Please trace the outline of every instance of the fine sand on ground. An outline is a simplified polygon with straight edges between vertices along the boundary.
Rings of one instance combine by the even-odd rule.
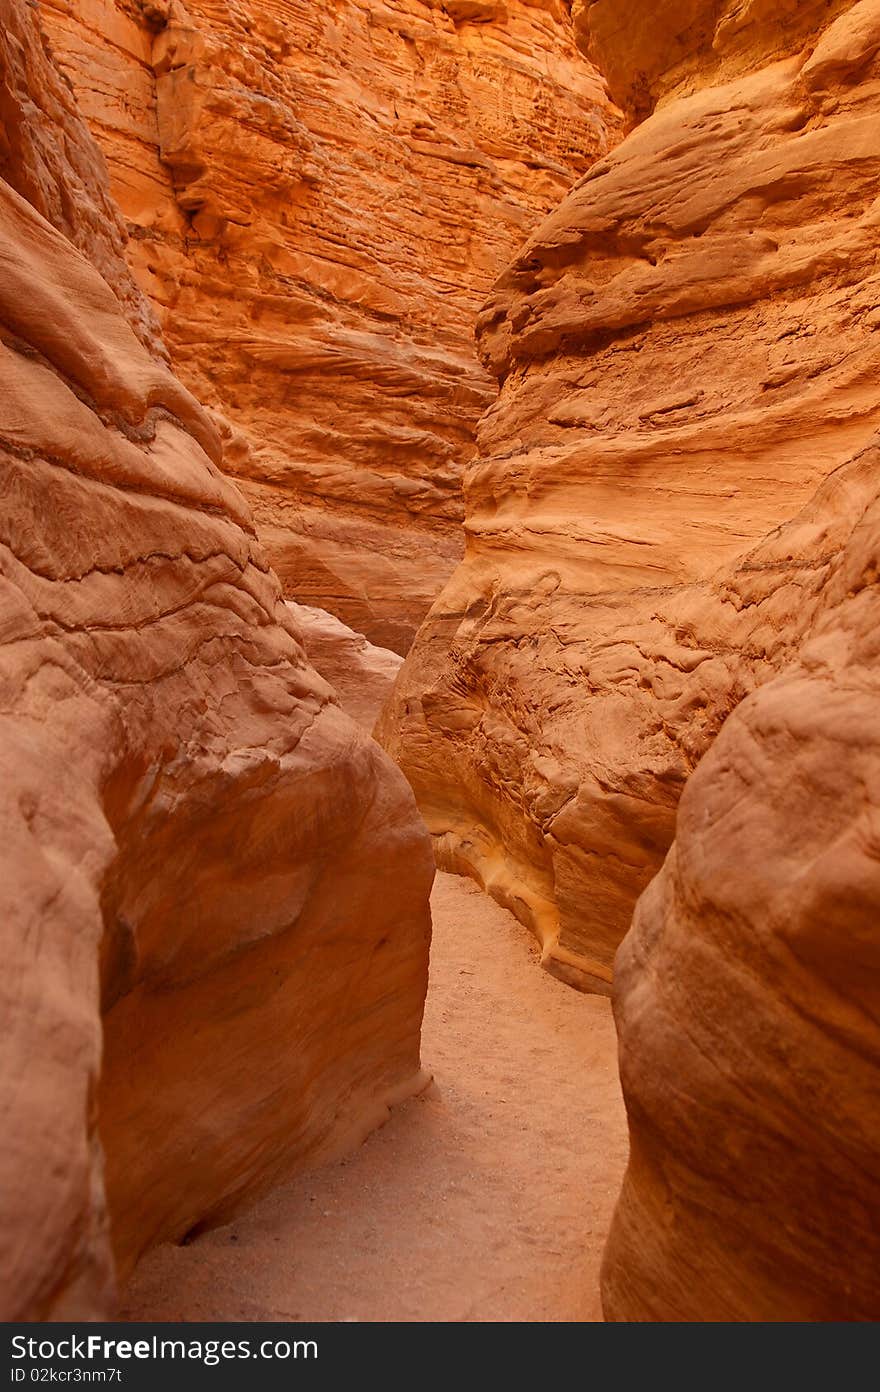
[[[124,1295],[122,1318],[137,1320],[573,1321],[601,1318],[597,1285],[601,1252],[625,1164],[626,1138],[609,1001],[577,994],[540,970],[530,935],[507,913],[465,879],[440,873],[433,893],[434,941],[422,1058],[436,1080],[428,1091],[405,1105],[353,1155],[276,1191],[239,1218],[184,1247],[161,1247],[143,1261]]]

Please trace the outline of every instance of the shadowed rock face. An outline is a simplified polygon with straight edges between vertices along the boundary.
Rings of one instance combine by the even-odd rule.
[[[84,1318],[113,1312],[114,1267],[123,1276],[144,1247],[214,1221],[271,1182],[356,1140],[418,1079],[420,1022],[427,974],[431,850],[404,778],[340,710],[331,689],[307,664],[242,497],[220,472],[221,444],[211,420],[155,353],[153,321],[122,260],[123,232],[108,195],[102,162],[44,52],[35,11],[17,0],[0,0],[0,460],[4,493],[0,537],[0,801],[4,1143],[0,1157],[0,1305],[5,1318]]]
[[[473,451],[473,425],[494,396],[494,383],[473,352],[473,318],[490,285],[533,226],[616,136],[620,122],[595,71],[575,49],[567,5],[517,0],[487,5],[415,0],[253,0],[128,3],[124,0],[41,0],[52,43],[109,162],[113,192],[134,235],[128,252],[136,275],[157,306],[177,374],[201,399],[226,414],[239,431],[238,447],[226,451],[225,468],[239,479],[253,507],[258,532],[287,593],[299,602],[328,609],[373,642],[401,653],[461,555],[461,469]]]
[[[502,382],[501,395],[479,426],[480,453],[466,476],[466,557],[433,608],[403,669],[380,735],[408,773],[445,865],[474,874],[539,933],[549,969],[580,986],[608,990],[614,953],[629,924],[635,900],[657,871],[672,841],[677,804],[685,782],[738,702],[787,664],[807,631],[830,556],[846,541],[849,489],[872,490],[859,465],[845,487],[839,469],[863,455],[880,422],[880,284],[875,257],[880,163],[880,13],[866,3],[803,8],[835,21],[808,34],[790,6],[721,6],[702,83],[700,43],[655,113],[581,180],[502,276],[478,322],[481,351]],[[613,89],[626,98],[627,25],[651,28],[654,8],[623,6],[623,38],[597,29],[596,52],[616,68]],[[750,24],[731,29],[735,9]]]

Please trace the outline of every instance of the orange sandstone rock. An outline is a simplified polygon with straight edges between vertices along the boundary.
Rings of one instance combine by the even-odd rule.
[[[287,607],[300,631],[304,648],[309,661],[334,689],[344,710],[366,730],[372,731],[377,718],[387,701],[402,664],[402,658],[393,651],[377,647],[323,610],[288,602]]]
[[[874,0],[857,5],[751,5],[624,6],[621,34],[597,27],[595,52],[614,68],[612,88],[627,99],[629,27],[651,35],[671,9],[716,16],[703,81],[699,42],[694,61],[654,54],[660,78],[643,84],[639,66],[654,40],[633,48],[633,83],[662,100],[655,113],[581,179],[502,276],[478,322],[481,353],[502,381],[502,394],[480,423],[480,454],[466,472],[466,557],[436,603],[405,665],[380,731],[416,790],[443,866],[472,873],[538,933],[549,969],[578,985],[608,991],[614,955],[639,895],[663,862],[683,785],[739,700],[782,668],[801,643],[840,517],[839,469],[866,449],[880,423],[880,279],[876,258],[880,156],[880,13]],[[775,530],[805,509],[783,546]],[[615,8],[601,0],[585,17]]]
[[[666,0],[657,6],[636,0],[573,0],[572,13],[577,39],[608,80],[614,99],[625,109],[632,123],[637,123],[658,107],[702,87],[725,84],[763,65],[801,54],[832,21],[851,10],[857,0]]]
[[[43,51],[35,10],[17,0],[0,0],[0,92],[3,136],[0,190],[0,684],[2,699],[0,802],[4,1139],[0,1155],[0,1307],[5,1318],[88,1318],[112,1313],[115,1270],[124,1275],[147,1245],[214,1221],[284,1174],[353,1142],[418,1078],[420,1021],[427,976],[431,850],[403,777],[340,709],[328,684],[309,667],[240,493],[220,472],[221,439],[211,419],[154,353],[151,319],[119,256],[122,239],[98,157]]]
[[[686,787],[678,813],[676,840],[661,872],[639,902],[633,928],[618,953],[614,993],[622,1078],[630,1122],[631,1158],[603,1265],[605,1315],[615,1320],[876,1320],[880,1314],[880,657],[880,503],[877,486],[880,448],[877,444],[835,477],[837,500],[827,492],[812,522],[848,515],[849,538],[842,547],[832,528],[814,607],[815,617],[797,660],[738,707]],[[779,543],[798,544],[784,528]]]
[[[402,652],[460,555],[461,468],[472,451],[473,425],[494,395],[494,383],[473,353],[473,319],[485,292],[527,233],[616,135],[619,120],[595,71],[575,49],[567,7],[554,0],[480,4],[433,0],[230,0],[168,0],[142,5],[112,0],[42,0],[43,15],[55,50],[110,164],[113,191],[129,224],[131,266],[159,310],[176,371],[199,398],[229,417],[251,447],[225,459],[253,506],[259,534],[290,598],[329,610],[376,643]]]
[[[45,37],[24,6],[4,0],[0,30],[0,58],[3,80],[0,90],[0,178],[29,202],[92,262],[116,294],[134,331],[155,356],[167,357],[149,301],[138,289],[126,262],[127,237],[108,189],[105,164],[78,109],[70,87],[53,62]]]

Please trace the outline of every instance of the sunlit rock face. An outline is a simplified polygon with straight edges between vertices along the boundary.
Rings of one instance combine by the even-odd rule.
[[[583,177],[503,274],[477,324],[481,354],[503,385],[479,427],[479,454],[465,475],[467,554],[429,615],[404,668],[380,732],[414,786],[443,865],[473,874],[538,933],[548,968],[576,985],[608,991],[615,952],[637,901],[671,845],[681,789],[732,710],[795,654],[812,620],[816,586],[847,531],[850,487],[872,490],[871,476],[842,488],[839,470],[864,452],[880,423],[880,280],[876,267],[880,21],[876,4],[615,6],[574,7],[578,30],[634,123],[654,101],[658,109]]]
[[[490,285],[532,228],[619,133],[620,119],[594,69],[574,45],[568,6],[553,0],[476,4],[415,0],[236,0],[219,6],[208,0],[41,0],[52,45],[109,164],[112,189],[132,233],[129,255],[137,280],[154,300],[178,376],[204,401],[231,419],[239,437],[224,459],[251,501],[259,534],[289,598],[328,610],[381,646],[406,652],[416,627],[461,556],[461,468],[473,452],[473,428],[496,388],[474,353],[473,318]]]
[[[0,1154],[0,1310],[6,1319],[107,1317],[114,1309],[114,1285],[146,1247],[217,1221],[272,1182],[351,1145],[385,1116],[389,1103],[419,1084],[419,1032],[426,984],[432,861],[429,842],[402,774],[341,710],[329,685],[309,666],[242,496],[221,471],[222,441],[214,422],[164,363],[155,320],[125,267],[124,231],[109,194],[103,162],[43,46],[36,11],[21,0],[0,0],[0,689],[0,888],[3,1144]]]

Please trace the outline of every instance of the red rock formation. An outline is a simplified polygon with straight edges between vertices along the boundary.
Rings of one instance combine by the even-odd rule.
[[[127,238],[108,190],[105,164],[79,112],[69,87],[48,53],[43,31],[37,31],[25,7],[4,2],[0,44],[2,80],[0,87],[0,177],[68,238],[93,263],[116,294],[134,331],[155,356],[167,357],[150,304],[134,283],[126,261]],[[59,138],[59,129],[64,131],[63,145]]]
[[[876,1320],[880,1315],[880,654],[880,498],[880,446],[874,445],[857,463],[841,470],[808,523],[829,527],[822,581],[804,599],[817,615],[797,661],[740,705],[689,782],[679,807],[676,841],[661,872],[639,902],[634,925],[617,957],[615,996],[622,1079],[630,1121],[631,1158],[604,1263],[604,1303],[607,1317],[620,1320]],[[780,549],[798,546],[797,525],[780,533]],[[836,550],[837,533],[849,527],[849,543]]]
[[[402,651],[460,555],[460,468],[472,450],[473,423],[492,398],[494,385],[472,351],[473,316],[493,280],[528,231],[616,134],[617,118],[594,71],[574,49],[567,7],[556,0],[505,0],[505,4],[438,0],[231,0],[150,1],[41,0],[51,39],[110,164],[113,190],[132,231],[132,267],[159,308],[176,371],[200,398],[229,416],[253,447],[225,457],[252,504],[261,537],[290,597],[330,610],[376,643]]]
[[[4,502],[0,535],[0,682],[2,686],[2,849],[4,1145],[0,1154],[0,1307],[5,1318],[84,1318],[112,1311],[114,1262],[123,1274],[146,1246],[215,1220],[279,1176],[353,1141],[417,1078],[429,928],[430,850],[404,779],[339,709],[328,685],[307,665],[241,495],[219,472],[220,439],[209,417],[144,343],[152,343],[151,319],[120,258],[122,240],[96,152],[43,52],[34,9],[18,0],[0,0],[0,449]]]
[[[621,8],[602,0],[588,12],[597,52],[634,116],[660,93],[657,112],[579,182],[502,277],[479,323],[481,349],[504,386],[479,428],[480,456],[466,474],[467,556],[435,606],[404,669],[381,734],[410,777],[444,865],[474,874],[539,933],[548,967],[576,984],[607,991],[615,949],[629,925],[635,899],[663,862],[684,783],[738,701],[787,663],[809,623],[808,597],[826,562],[833,518],[814,508],[782,547],[773,536],[838,468],[864,450],[880,423],[876,188],[880,167],[880,13],[874,3],[629,5],[620,24],[597,23]],[[678,38],[658,54],[655,40],[668,21]]]
[[[344,710],[367,731],[372,731],[378,717],[388,699],[400,669],[402,658],[392,651],[374,646],[362,635],[354,632],[326,611],[289,602],[287,607],[299,629],[303,646],[309,661],[332,686]]]

